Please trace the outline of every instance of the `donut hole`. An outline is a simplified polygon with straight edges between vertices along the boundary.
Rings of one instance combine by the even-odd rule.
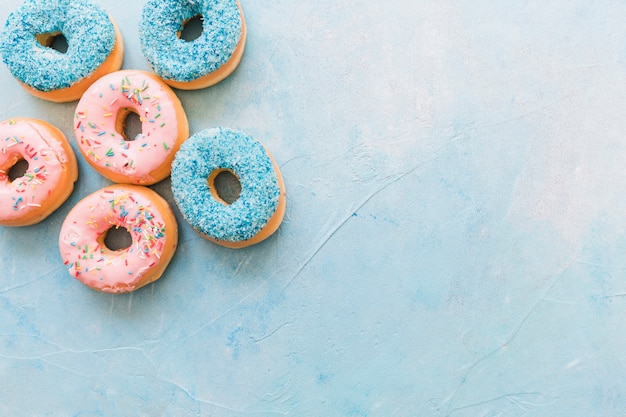
[[[131,235],[127,229],[123,227],[113,226],[106,231],[103,242],[105,247],[112,251],[121,251],[126,249],[130,247],[132,243],[132,239]]]
[[[8,178],[11,182],[24,176],[28,170],[30,164],[25,159],[19,158],[9,169],[7,173]]]
[[[182,25],[181,30],[177,32],[177,37],[187,42],[191,42],[195,40],[201,36],[203,32],[203,25],[204,17],[200,14],[183,21]]]
[[[140,115],[132,109],[128,108],[124,108],[123,110],[119,112],[116,124],[116,128],[119,134],[123,137],[125,141],[133,141],[139,136],[143,134],[142,127],[142,123]]]
[[[229,205],[233,203],[239,198],[241,191],[241,184],[238,178],[234,173],[234,172],[228,169],[217,169],[211,173],[208,179],[208,186],[214,198],[226,205]]]
[[[67,53],[68,47],[69,47],[67,39],[61,32],[50,32],[36,35],[37,42],[43,46],[54,50],[58,52],[63,54]]]

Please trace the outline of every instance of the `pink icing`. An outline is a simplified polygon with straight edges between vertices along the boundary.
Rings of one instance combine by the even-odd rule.
[[[69,268],[70,274],[83,283],[93,288],[107,292],[122,292],[131,291],[138,287],[145,273],[160,263],[165,248],[167,233],[178,233],[166,228],[164,217],[146,196],[133,191],[132,187],[113,186],[107,187],[84,198],[71,210],[62,226],[59,238],[59,246],[63,261]],[[116,226],[126,228],[132,237],[132,243],[128,248],[116,251],[112,251],[105,246],[99,244],[97,239],[111,228]]]
[[[63,166],[69,158],[61,143],[51,135],[44,126],[22,119],[0,121],[0,209],[0,220],[8,221],[18,219],[35,211],[39,211],[47,204],[52,204],[47,201],[51,193],[59,184],[63,171]],[[28,168],[24,176],[10,181],[8,173],[16,157],[28,161]]]
[[[74,126],[77,142],[83,154],[96,169],[128,177],[130,183],[143,184],[153,184],[155,180],[150,173],[159,167],[174,152],[178,134],[179,124],[171,89],[160,82],[152,75],[143,71],[125,70],[109,74],[99,79],[84,93],[77,107],[74,120]],[[139,115],[142,123],[142,133],[133,140],[125,140],[121,132],[116,131],[116,123],[119,112],[129,108]]]

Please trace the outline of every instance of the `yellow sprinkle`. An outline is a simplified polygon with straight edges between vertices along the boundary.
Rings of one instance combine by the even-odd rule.
[[[114,205],[118,205],[119,202],[125,199],[126,199],[127,195],[125,194],[122,195],[118,197],[118,198],[114,200]]]

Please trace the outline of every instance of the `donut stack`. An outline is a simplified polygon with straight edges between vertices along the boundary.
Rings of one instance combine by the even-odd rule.
[[[26,91],[41,99],[57,102],[78,101],[73,121],[76,144],[82,156],[92,168],[114,183],[85,197],[70,210],[59,232],[59,245],[62,258],[72,276],[89,287],[104,292],[118,293],[133,291],[160,278],[174,254],[178,239],[178,227],[174,213],[166,200],[148,187],[170,176],[174,200],[185,220],[203,237],[222,246],[240,248],[260,242],[274,233],[281,224],[285,210],[285,188],[278,166],[268,150],[250,135],[228,128],[209,128],[190,136],[188,120],[181,103],[172,88],[194,90],[206,88],[228,77],[239,64],[245,48],[246,28],[242,8],[237,0],[147,0],[139,23],[142,52],[154,73],[137,70],[121,70],[124,50],[123,37],[117,25],[103,8],[89,0],[26,0],[9,15],[0,39],[0,54],[14,77]],[[57,209],[71,194],[78,175],[75,153],[59,129],[42,120],[15,118],[0,123],[0,226],[26,226],[40,222]],[[234,199],[224,197],[216,183],[223,174],[234,176],[242,188]],[[203,24],[201,36],[191,41],[181,39],[181,33],[187,22],[199,18]],[[106,239],[115,229],[126,229],[131,243],[125,248],[113,248]],[[141,133],[127,138],[125,123],[131,113],[141,122]],[[58,41],[66,42],[66,51],[58,47]]]

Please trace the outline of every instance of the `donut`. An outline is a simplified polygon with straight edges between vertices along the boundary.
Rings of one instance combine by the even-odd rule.
[[[155,73],[171,86],[180,89],[188,90],[204,88],[215,84],[229,76],[239,64],[244,51],[246,36],[246,27],[242,10],[238,0],[148,0],[143,9],[140,26],[140,40],[143,53]],[[179,37],[186,23],[197,17],[202,17],[202,33],[197,39],[188,42]]]
[[[220,245],[231,248],[241,248],[260,242],[268,237],[278,229],[284,216],[286,201],[284,184],[279,168],[271,155],[262,144],[247,134],[227,128],[212,128],[199,132],[191,137],[181,146],[172,165],[171,183],[174,199],[184,218],[201,236]],[[229,204],[220,195],[215,183],[216,176],[225,171],[235,176],[241,185],[241,190],[237,199]]]
[[[82,199],[68,214],[62,225],[59,237],[59,246],[62,259],[72,276],[89,287],[102,292],[119,293],[133,291],[154,281],[162,276],[176,249],[178,237],[178,227],[172,211],[167,202],[155,192],[144,186],[118,184],[106,187]],[[105,243],[106,236],[111,228],[125,228],[131,236],[132,242],[127,248],[112,250]]]
[[[47,122],[38,119],[16,118],[0,122],[0,225],[11,226],[25,226],[35,224],[43,220],[63,204],[71,194],[78,176],[76,157],[70,145],[61,131]],[[23,159],[28,165],[23,175],[13,178],[11,169]]]
[[[170,87],[154,75],[145,71],[123,70],[106,75],[90,86],[77,105],[74,117],[74,130],[78,146],[82,154],[91,166],[104,176],[114,182],[150,185],[162,180],[169,175],[173,158],[180,145],[190,135],[187,118],[179,100]],[[138,114],[141,121],[142,131],[133,138],[126,138],[124,131],[125,122],[130,113]]]
[[[121,33],[112,19],[102,8],[87,0],[27,0],[9,15],[0,39],[0,52],[11,73],[26,90],[36,97],[55,102],[67,102],[77,100],[92,83],[103,75],[119,69],[122,64],[124,47]],[[50,47],[59,34],[66,38],[68,47],[65,53],[61,52]]]

